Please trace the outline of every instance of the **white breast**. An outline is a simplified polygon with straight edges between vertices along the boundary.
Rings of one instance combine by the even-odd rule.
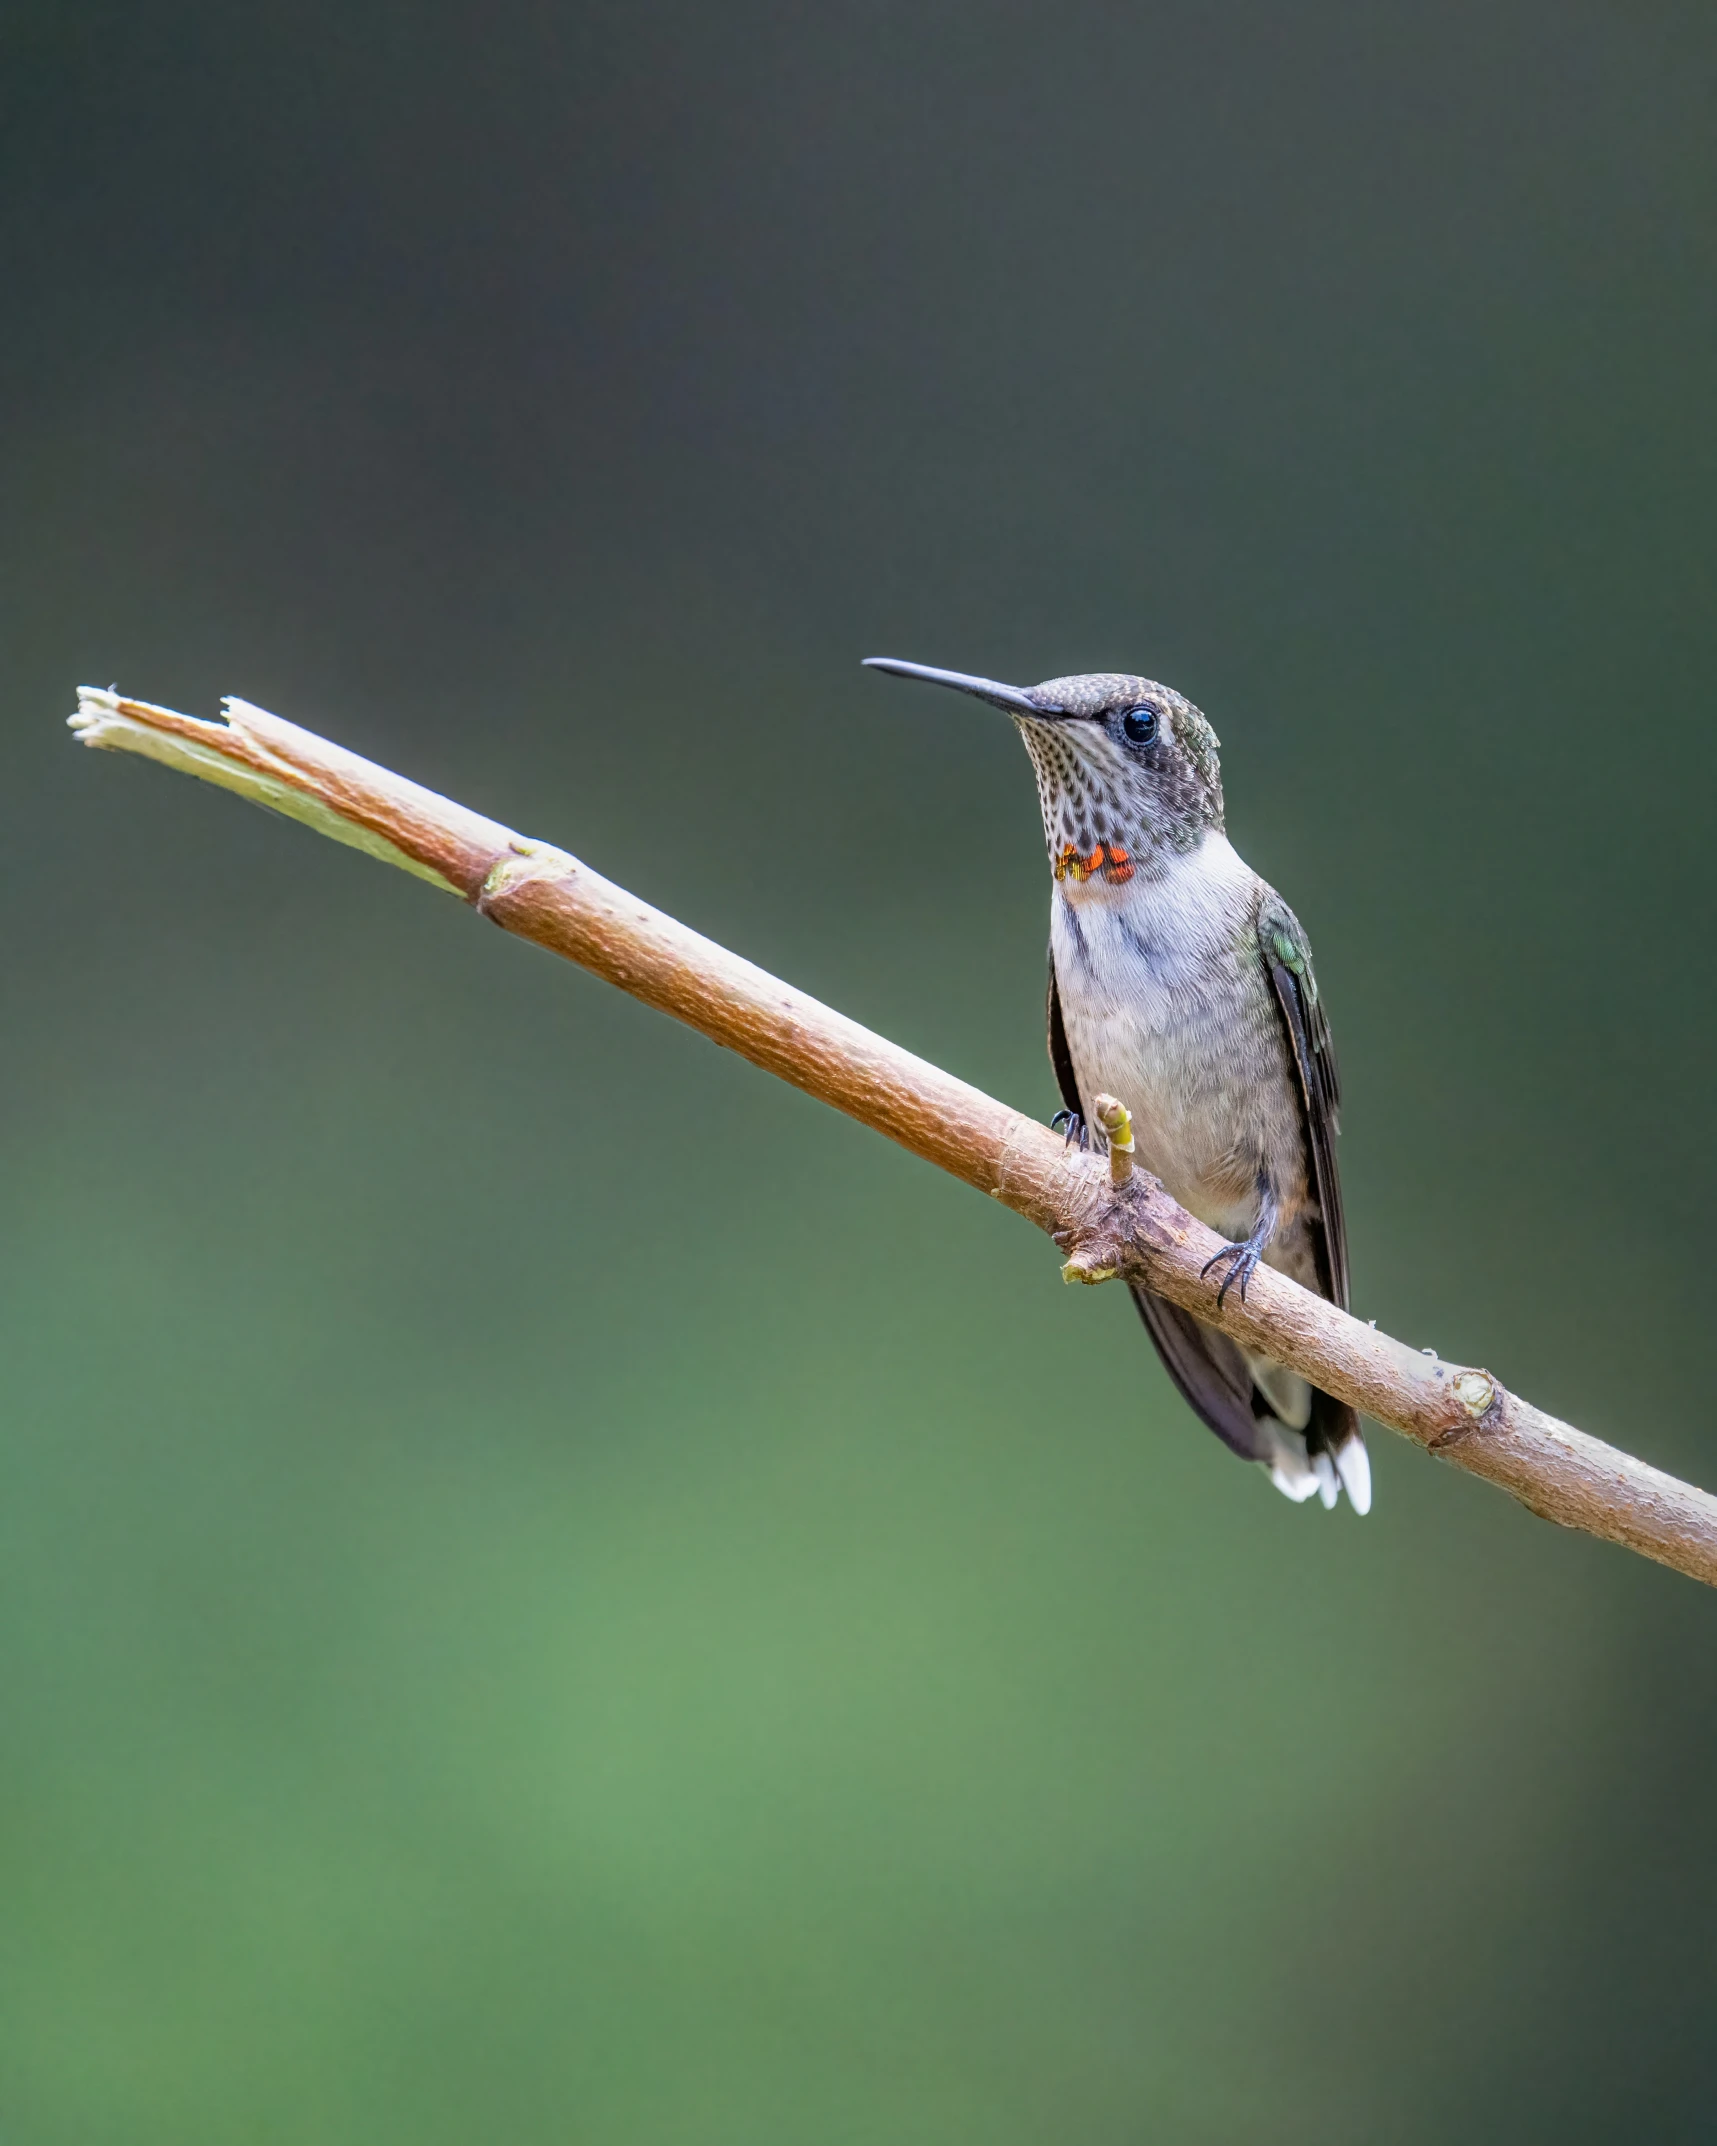
[[[1244,1236],[1257,1209],[1256,1174],[1261,1162],[1272,1164],[1284,1141],[1298,1154],[1298,1119],[1277,1123],[1284,1097],[1285,1048],[1256,949],[1258,881],[1221,832],[1209,832],[1197,848],[1119,886],[1099,880],[1058,882],[1052,917],[1052,944],[1068,1041],[1084,1106],[1099,1091],[1117,1095],[1132,1111],[1139,1157],[1183,1204],[1228,1236]]]

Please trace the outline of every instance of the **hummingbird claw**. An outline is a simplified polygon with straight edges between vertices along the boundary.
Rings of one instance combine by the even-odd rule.
[[[1221,1310],[1228,1292],[1237,1282],[1242,1303],[1246,1303],[1248,1283],[1260,1260],[1260,1249],[1250,1242],[1237,1242],[1224,1245],[1201,1269],[1201,1277],[1207,1274],[1222,1261],[1232,1259],[1233,1263],[1219,1289],[1216,1307]]]
[[[1084,1120],[1078,1112],[1064,1109],[1057,1112],[1050,1121],[1051,1132],[1064,1128],[1064,1149],[1073,1146],[1076,1142],[1082,1151],[1088,1149],[1090,1144],[1088,1130]]]
[[[1230,1288],[1238,1282],[1241,1301],[1246,1302],[1249,1281],[1276,1232],[1280,1211],[1277,1198],[1267,1178],[1259,1176],[1259,1212],[1256,1226],[1249,1239],[1230,1242],[1222,1246],[1201,1269],[1201,1277],[1226,1260],[1234,1261],[1219,1290],[1216,1308],[1221,1309]]]

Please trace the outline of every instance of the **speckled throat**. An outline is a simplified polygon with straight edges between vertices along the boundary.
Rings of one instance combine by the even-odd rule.
[[[1217,737],[1201,711],[1175,691],[1148,679],[1116,673],[1046,681],[1031,697],[1064,712],[1052,718],[1013,714],[1033,764],[1048,855],[1057,878],[1124,880],[1195,847],[1206,831],[1224,827]],[[1157,709],[1162,725],[1159,742],[1143,760],[1120,745],[1099,718],[1099,712],[1129,702]]]

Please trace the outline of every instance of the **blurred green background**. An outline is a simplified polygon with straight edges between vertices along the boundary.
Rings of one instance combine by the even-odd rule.
[[[1026,1110],[1055,1107],[1039,1026],[1046,883],[1029,769],[1005,722],[858,671],[878,651],[1015,678],[1138,668],[1192,693],[1223,735],[1233,835],[1309,925],[1344,1059],[1356,1308],[1671,1467],[1717,1485],[1710,1393],[1713,683],[1717,678],[1717,21],[1707,6],[1530,0],[1274,5],[592,4],[0,5],[0,544],[6,912],[0,1331],[0,2134],[8,2146],[823,2146],[1690,2140],[1717,2136],[1717,1601],[1377,1435],[1374,1517],[1291,1510],[1176,1403],[1123,1297],[1061,1288],[1051,1247],[950,1180],[404,878],[150,767],[75,752],[60,723],[86,678],[206,713],[237,691],[524,827]]]

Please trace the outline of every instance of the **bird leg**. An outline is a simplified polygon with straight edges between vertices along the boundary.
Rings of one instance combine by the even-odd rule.
[[[1052,1132],[1064,1128],[1064,1147],[1070,1147],[1076,1144],[1084,1151],[1090,1145],[1088,1129],[1081,1113],[1063,1108],[1056,1113],[1049,1122],[1049,1128]]]
[[[1241,1300],[1245,1303],[1249,1280],[1275,1233],[1280,1217],[1280,1206],[1270,1181],[1261,1175],[1258,1182],[1260,1204],[1256,1226],[1247,1240],[1226,1243],[1200,1270],[1205,1276],[1222,1261],[1233,1261],[1219,1289],[1217,1304],[1220,1310],[1231,1286],[1238,1282]]]

